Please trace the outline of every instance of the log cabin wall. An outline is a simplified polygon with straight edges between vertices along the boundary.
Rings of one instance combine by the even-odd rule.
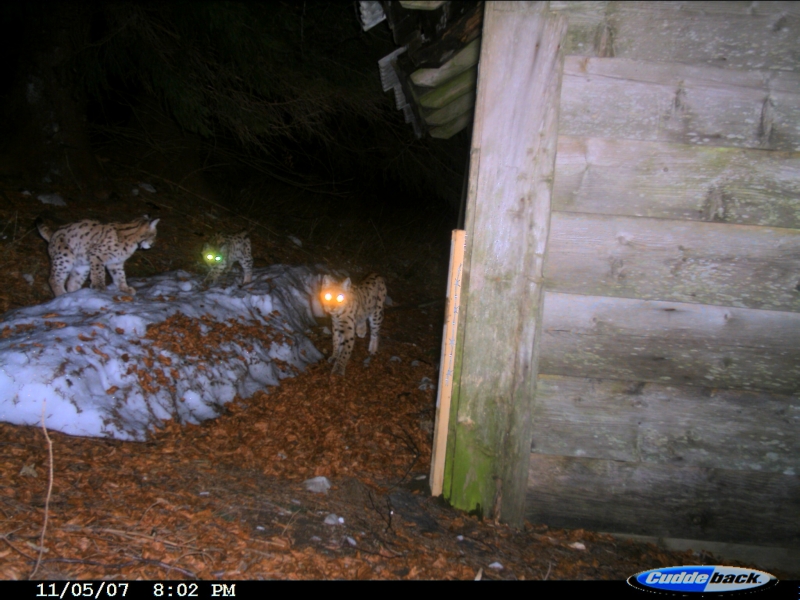
[[[550,232],[545,267],[545,297],[526,510],[527,519],[556,526],[771,549],[800,567],[800,296],[800,42],[800,4],[789,2],[550,2],[550,10],[568,16]]]

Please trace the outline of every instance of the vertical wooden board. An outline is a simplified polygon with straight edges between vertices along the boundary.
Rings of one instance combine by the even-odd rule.
[[[527,518],[532,522],[545,523],[553,527],[577,528],[620,533],[800,548],[800,478],[773,473],[747,472],[634,463],[583,458],[556,457],[532,454],[530,460]]]
[[[565,61],[559,134],[565,135],[631,139],[645,141],[661,141],[700,145],[761,148],[800,151],[800,73],[739,72],[731,70],[644,61],[568,56]]]
[[[609,214],[773,226],[800,229],[800,153],[734,148],[568,136],[562,135],[559,139],[552,209],[562,211]]]
[[[797,5],[790,2],[765,2],[757,4],[740,2],[578,2],[551,2],[551,9],[567,16],[569,24],[564,53],[587,56],[610,56],[643,60],[703,64],[727,69],[748,70],[754,69],[800,71],[800,53],[797,48],[797,41],[800,37],[800,16]]]
[[[552,217],[548,260],[544,271],[547,290],[588,295],[636,298],[796,312],[800,312],[800,229],[785,229],[684,221],[554,212]]]
[[[780,473],[787,475],[800,474],[800,396],[697,387],[660,385],[652,383],[540,375],[537,382],[534,416],[532,451],[543,454],[686,466]]]
[[[530,441],[530,408],[535,380],[541,308],[541,280],[549,223],[549,214],[556,145],[562,57],[560,46],[566,27],[565,20],[547,15],[546,3],[500,2],[486,4],[473,137],[470,195],[467,208],[466,311],[458,347],[462,353],[455,368],[459,378],[453,391],[458,403],[452,458],[450,501],[459,508],[493,514],[515,524],[521,521]]]
[[[546,292],[545,297],[544,323],[539,372],[545,374],[713,387],[771,391],[776,393],[793,394],[800,390],[800,314],[795,313],[580,295]]]
[[[431,461],[430,488],[433,496],[440,496],[443,490],[444,470],[448,432],[450,428],[449,422],[455,364],[455,349],[459,318],[461,291],[461,284],[464,264],[465,230],[453,230],[451,238],[451,250],[448,273],[448,284],[440,361],[440,371],[438,380],[434,439]]]

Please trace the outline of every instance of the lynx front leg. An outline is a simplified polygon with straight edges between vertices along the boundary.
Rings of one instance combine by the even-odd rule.
[[[348,362],[352,352],[355,338],[353,325],[347,322],[339,332],[341,342],[338,347],[338,353],[335,358],[335,363],[331,374],[338,374],[344,376],[345,372],[345,368]]]
[[[113,263],[113,264],[106,265],[113,280],[120,292],[132,295],[135,295],[135,290],[127,285],[125,272],[124,269],[124,263]]]
[[[252,280],[252,269],[253,263],[252,258],[243,258],[240,262],[243,272],[243,278],[242,285],[250,284]]]
[[[370,330],[371,334],[370,338],[369,351],[370,354],[376,354],[378,349],[380,328],[382,323],[383,318],[382,311],[377,313],[377,311],[369,316]]]

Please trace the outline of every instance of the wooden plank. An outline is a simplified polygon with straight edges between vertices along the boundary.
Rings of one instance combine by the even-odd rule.
[[[698,145],[800,150],[800,73],[782,72],[741,71],[614,58],[592,58],[568,56],[565,60],[559,133],[566,135],[672,142]]]
[[[468,92],[448,104],[442,108],[424,115],[423,118],[429,126],[440,126],[464,115],[472,116],[475,100],[475,96],[474,92]]]
[[[683,386],[668,386],[651,383],[539,375],[534,405],[532,451],[543,454],[698,467],[781,473],[785,475],[800,475],[800,396]]]
[[[438,87],[421,95],[418,100],[421,107],[432,109],[441,109],[460,97],[470,93],[475,89],[477,80],[477,66],[469,69]]]
[[[553,212],[548,257],[545,268],[546,289],[578,294],[686,302],[761,309],[800,312],[800,230],[630,217]]]
[[[464,265],[465,241],[465,230],[452,230],[451,249],[448,273],[448,284],[440,363],[440,370],[437,391],[434,440],[431,459],[430,485],[432,496],[442,495],[443,487],[447,439],[450,426],[449,422],[455,362],[455,345],[459,319],[461,292],[461,284]]]
[[[624,140],[567,136],[559,136],[553,210],[760,225],[800,229],[800,153]]]
[[[539,373],[557,375],[652,382],[666,384],[768,391],[791,394],[800,391],[800,314],[794,313],[680,303],[575,295],[547,291],[545,295],[544,326]]]
[[[457,133],[469,126],[473,119],[473,114],[471,111],[462,114],[456,118],[440,126],[433,127],[428,131],[431,137],[439,139],[448,139]]]
[[[566,54],[573,55],[633,58],[640,60],[702,64],[730,69],[747,70],[755,69],[800,71],[796,41],[800,38],[800,10],[795,2],[765,2],[757,4],[742,2],[551,2],[551,9],[568,17],[569,25],[565,46]]]
[[[562,62],[561,45],[566,29],[566,20],[548,15],[546,2],[494,2],[486,5],[472,145],[466,221],[467,241],[463,304],[463,325],[458,331],[453,399],[454,445],[449,453],[444,496],[455,506],[520,525],[523,517],[530,438],[530,409],[534,391],[541,323],[542,273],[548,230],[555,157]]]
[[[468,69],[477,65],[479,57],[480,47],[480,40],[477,39],[472,41],[442,66],[436,69],[427,68],[419,69],[411,74],[410,77],[413,83],[418,86],[431,88],[439,85],[462,73]]]
[[[429,11],[436,10],[446,2],[443,0],[400,0],[400,5],[407,10],[425,10]]]
[[[736,471],[634,463],[584,458],[559,457],[531,454],[526,518],[533,523],[545,523],[553,527],[580,528],[599,531],[800,548],[800,478],[794,475]]]

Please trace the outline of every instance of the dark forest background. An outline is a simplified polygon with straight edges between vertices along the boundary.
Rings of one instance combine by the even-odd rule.
[[[359,210],[414,210],[450,221],[459,203],[468,142],[465,132],[450,140],[417,139],[394,106],[393,96],[382,91],[376,61],[396,48],[385,22],[367,32],[361,30],[355,2],[162,2],[0,2],[0,153],[4,170],[22,174],[33,181],[70,180],[86,195],[102,201],[115,193],[103,161],[128,164],[210,198],[224,196],[227,190],[251,182],[277,182],[323,195],[332,194]]]

